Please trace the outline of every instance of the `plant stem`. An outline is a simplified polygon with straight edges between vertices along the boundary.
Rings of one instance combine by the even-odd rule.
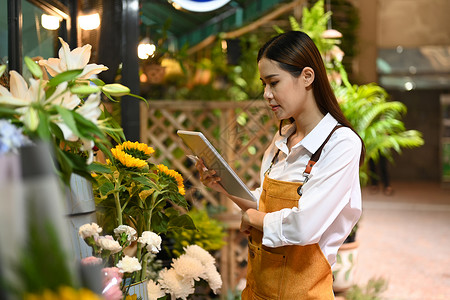
[[[141,275],[139,279],[140,281],[145,279],[146,278],[147,264],[148,264],[147,262],[148,258],[151,253],[149,252],[148,252],[143,256],[142,263],[141,261],[142,266]]]
[[[120,174],[119,177],[115,182],[115,189],[114,196],[116,208],[117,217],[118,225],[123,225],[122,213],[122,209],[120,203],[119,193],[120,183]]]

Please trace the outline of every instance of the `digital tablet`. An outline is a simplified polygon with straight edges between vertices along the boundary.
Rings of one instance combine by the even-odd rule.
[[[202,159],[205,165],[208,169],[216,171],[217,176],[221,178],[220,183],[228,193],[235,196],[253,201],[257,201],[248,188],[228,164],[201,132],[178,130],[177,133],[183,141],[191,150],[195,156]]]

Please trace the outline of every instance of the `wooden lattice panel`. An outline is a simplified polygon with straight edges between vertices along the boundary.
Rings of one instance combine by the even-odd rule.
[[[141,104],[141,141],[153,147],[156,151],[153,157],[153,163],[164,163],[169,167],[181,173],[184,179],[187,200],[194,206],[202,207],[205,201],[210,205],[216,206],[221,205],[227,208],[226,212],[219,216],[227,225],[227,245],[222,248],[220,255],[220,270],[223,281],[223,292],[235,288],[239,281],[245,276],[247,247],[245,243],[246,239],[239,231],[240,217],[240,211],[231,201],[204,187],[200,181],[194,165],[186,156],[190,151],[176,134],[177,129],[186,130],[201,131],[211,142],[251,190],[260,185],[259,171],[262,157],[278,128],[278,124],[265,101],[259,100],[240,102],[206,101],[149,101],[149,105]]]
[[[240,102],[192,101],[155,101],[149,102],[149,107],[142,103],[141,110],[141,141],[155,148],[156,152],[153,159],[155,163],[163,163],[180,172],[185,180],[187,199],[195,205],[199,202],[205,200],[214,205],[218,205],[220,201],[219,196],[204,188],[200,182],[194,166],[185,154],[190,152],[182,142],[175,132],[179,129],[201,131],[219,151],[237,173],[250,188],[254,188],[260,184],[259,175],[259,169],[262,156],[276,130],[277,126],[267,105],[263,100]]]

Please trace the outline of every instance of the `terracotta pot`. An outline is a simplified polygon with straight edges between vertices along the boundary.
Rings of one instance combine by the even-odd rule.
[[[337,260],[335,265],[333,269],[334,280],[333,285],[333,290],[336,292],[342,292],[350,288],[354,283],[354,276],[357,262],[359,242],[355,241],[350,243],[344,243],[339,249],[337,255]]]
[[[165,74],[165,67],[155,64],[144,65],[144,73],[146,74],[148,83],[153,84],[159,84],[163,82]]]

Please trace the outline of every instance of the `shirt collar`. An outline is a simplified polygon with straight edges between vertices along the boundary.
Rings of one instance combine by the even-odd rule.
[[[296,147],[301,145],[305,148],[311,153],[315,153],[320,146],[321,146],[332,130],[338,123],[337,121],[331,114],[327,113],[311,132],[298,144],[293,147]],[[293,123],[283,127],[281,131],[282,134],[276,139],[275,143],[276,147],[282,150],[287,152],[287,138],[295,131],[296,127],[295,123]]]
[[[331,114],[327,113],[322,119],[314,128],[302,141],[303,146],[311,153],[315,153],[318,149],[323,143],[333,129],[338,123],[337,121]]]

